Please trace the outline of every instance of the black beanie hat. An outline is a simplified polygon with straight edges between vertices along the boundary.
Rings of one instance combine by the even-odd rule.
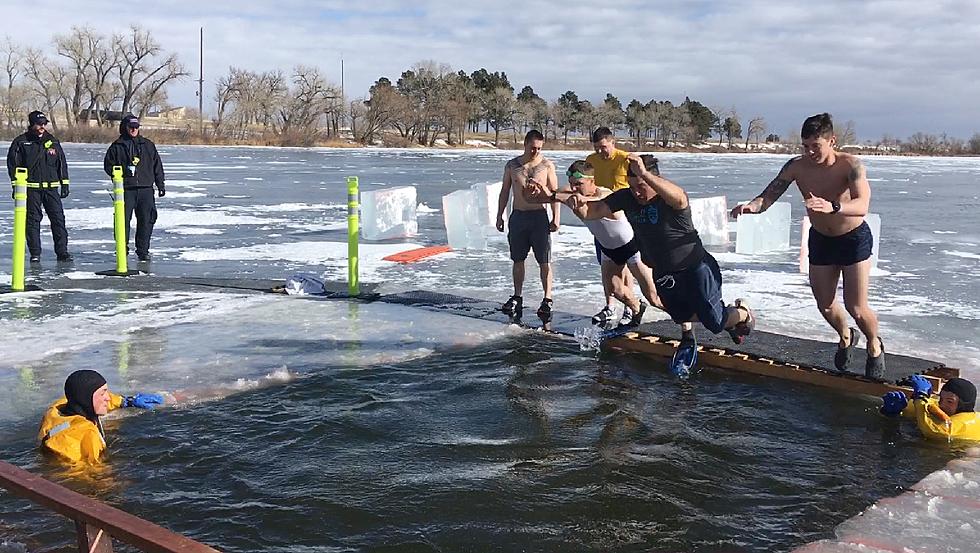
[[[65,395],[68,403],[60,411],[66,415],[79,415],[96,422],[98,417],[94,410],[92,401],[94,392],[106,384],[106,380],[98,372],[91,370],[78,370],[70,374],[65,383]]]
[[[974,411],[977,395],[977,390],[974,384],[967,380],[960,378],[954,378],[947,381],[943,386],[942,391],[955,394],[959,399],[957,413]]]

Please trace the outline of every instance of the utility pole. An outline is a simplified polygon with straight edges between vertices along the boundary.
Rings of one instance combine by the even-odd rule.
[[[200,57],[199,80],[198,79],[199,87],[198,93],[199,103],[199,134],[203,139],[204,133],[203,95],[203,26],[200,29]]]
[[[346,120],[347,105],[346,101],[346,97],[344,91],[344,62],[343,55],[341,52],[341,113],[342,115],[340,123],[341,125],[345,124]],[[340,130],[338,127],[337,132],[339,136]]]

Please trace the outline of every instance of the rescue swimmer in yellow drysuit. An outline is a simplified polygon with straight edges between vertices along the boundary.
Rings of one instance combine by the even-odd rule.
[[[910,404],[904,393],[899,391],[889,392],[882,396],[883,404],[879,412],[891,418],[900,414],[904,417],[915,420],[920,431],[927,438],[947,441],[951,439],[962,440],[980,440],[980,414],[974,411],[978,389],[969,381],[961,378],[950,379],[944,385],[937,398],[931,396],[932,387],[929,381],[919,374],[909,378],[913,389],[913,399]]]
[[[79,370],[72,373],[65,382],[65,396],[52,404],[45,413],[39,430],[38,439],[43,450],[56,454],[60,459],[73,463],[84,462],[93,464],[98,462],[106,446],[105,435],[100,416],[121,407],[134,407],[144,409],[151,409],[163,403],[163,397],[155,394],[141,394],[125,397],[110,392],[105,380],[98,372],[90,370]]]

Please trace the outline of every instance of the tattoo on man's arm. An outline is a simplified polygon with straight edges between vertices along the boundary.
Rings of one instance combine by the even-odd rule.
[[[791,183],[792,182],[778,175],[766,188],[759,197],[763,198],[764,201],[770,204],[774,202],[784,193],[785,193]]]
[[[852,167],[849,173],[848,179],[850,183],[856,182],[865,178],[866,174],[865,168],[862,163],[858,160],[857,164]]]

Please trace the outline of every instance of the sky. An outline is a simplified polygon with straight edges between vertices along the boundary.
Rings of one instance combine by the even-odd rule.
[[[176,52],[192,76],[169,88],[170,104],[196,106],[199,28],[204,27],[204,112],[214,111],[215,82],[232,66],[253,70],[290,69],[298,64],[318,66],[338,85],[343,58],[345,91],[349,98],[363,97],[376,79],[384,75],[393,81],[416,62],[433,60],[470,73],[480,68],[506,73],[517,92],[526,84],[550,102],[569,89],[596,104],[611,92],[626,105],[631,99],[683,101],[686,95],[715,110],[735,109],[745,125],[749,117],[762,116],[774,134],[796,133],[805,116],[830,111],[839,125],[854,120],[860,140],[877,140],[884,134],[904,138],[918,131],[967,138],[980,131],[980,0],[825,0],[806,2],[747,0],[578,1],[568,0],[468,2],[436,0],[404,1],[261,0],[215,1],[160,0],[138,3],[103,0],[27,2],[0,0],[0,37],[53,51],[51,36],[85,25],[109,35],[137,23],[150,31],[167,52]]]

